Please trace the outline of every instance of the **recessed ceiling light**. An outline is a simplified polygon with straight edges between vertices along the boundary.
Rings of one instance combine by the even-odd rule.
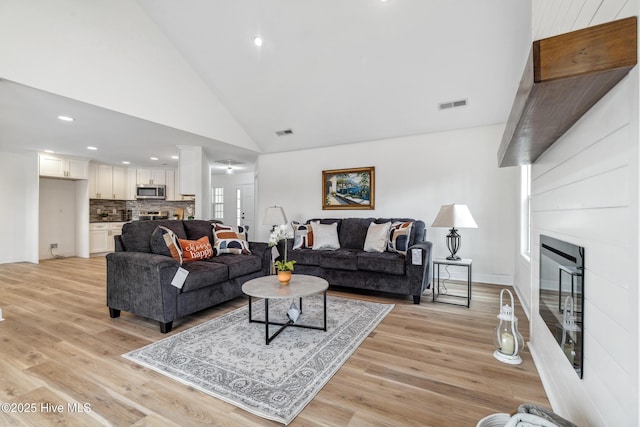
[[[52,150],[44,150],[45,153],[53,154],[55,152]]]
[[[93,146],[88,146],[87,148],[88,150],[92,150],[93,151],[98,150],[98,148]]]
[[[176,155],[170,157],[173,159],[177,159],[175,160],[179,159],[179,156],[174,156]]]
[[[159,159],[156,157],[150,157],[150,161],[151,160],[157,161]]]
[[[262,46],[263,42],[263,38],[258,35],[255,35],[253,39],[254,44],[258,47]]]
[[[60,115],[57,118],[62,121],[70,122],[74,121],[74,118],[68,116]]]
[[[127,165],[131,163],[128,161],[122,161],[122,165],[123,164]]]

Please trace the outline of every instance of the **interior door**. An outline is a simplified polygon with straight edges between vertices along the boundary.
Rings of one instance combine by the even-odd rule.
[[[248,229],[251,237],[255,238],[256,229],[255,226],[255,213],[254,190],[254,184],[241,184],[238,188],[240,192],[240,196],[239,198],[240,204],[239,208],[241,217],[240,220],[241,224],[249,227]]]

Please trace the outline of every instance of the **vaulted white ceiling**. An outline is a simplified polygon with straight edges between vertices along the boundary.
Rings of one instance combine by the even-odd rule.
[[[180,0],[137,0],[144,12],[151,18],[259,148],[257,152],[233,145],[233,141],[217,141],[65,98],[0,81],[1,109],[14,112],[0,117],[1,145],[6,148],[9,133],[11,142],[25,148],[44,138],[54,150],[58,145],[65,154],[87,156],[84,144],[78,141],[105,140],[96,159],[116,163],[127,153],[138,165],[149,166],[148,156],[153,150],[175,151],[175,145],[203,144],[211,160],[230,159],[249,164],[260,154],[375,140],[500,123],[507,120],[531,42],[530,1],[496,0]],[[69,144],[70,135],[60,130],[58,123],[37,118],[57,109],[58,105],[74,108],[95,119],[75,128],[72,137],[76,144]],[[439,103],[466,99],[467,106],[439,111]],[[261,48],[252,44],[255,34],[265,39]],[[293,135],[277,136],[276,131],[292,128]],[[24,95],[20,100],[5,97]]]
[[[528,2],[505,0],[476,1],[472,0],[443,1],[439,0],[193,0],[176,2],[172,0],[139,0],[140,3],[264,152],[271,152],[333,145],[506,122],[530,45],[530,12]],[[438,103],[463,99],[469,101],[466,107],[439,112]],[[260,35],[265,42],[259,48],[253,44],[254,35]],[[274,132],[291,128],[294,134],[280,137]]]

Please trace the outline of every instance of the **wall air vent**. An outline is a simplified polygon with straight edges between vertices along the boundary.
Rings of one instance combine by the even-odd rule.
[[[280,130],[275,132],[277,136],[282,136],[291,135],[294,133],[292,129],[283,129],[285,130]]]
[[[464,99],[463,100],[459,100],[447,102],[442,103],[438,104],[438,109],[441,110],[449,109],[459,107],[465,106],[467,105],[467,101],[468,100]]]

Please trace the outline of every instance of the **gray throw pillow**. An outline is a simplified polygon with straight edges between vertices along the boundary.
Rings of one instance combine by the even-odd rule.
[[[313,240],[314,238],[312,250],[331,250],[340,249],[340,245],[337,230],[337,223],[327,224],[327,225],[316,222],[312,222],[312,227],[314,235]]]

